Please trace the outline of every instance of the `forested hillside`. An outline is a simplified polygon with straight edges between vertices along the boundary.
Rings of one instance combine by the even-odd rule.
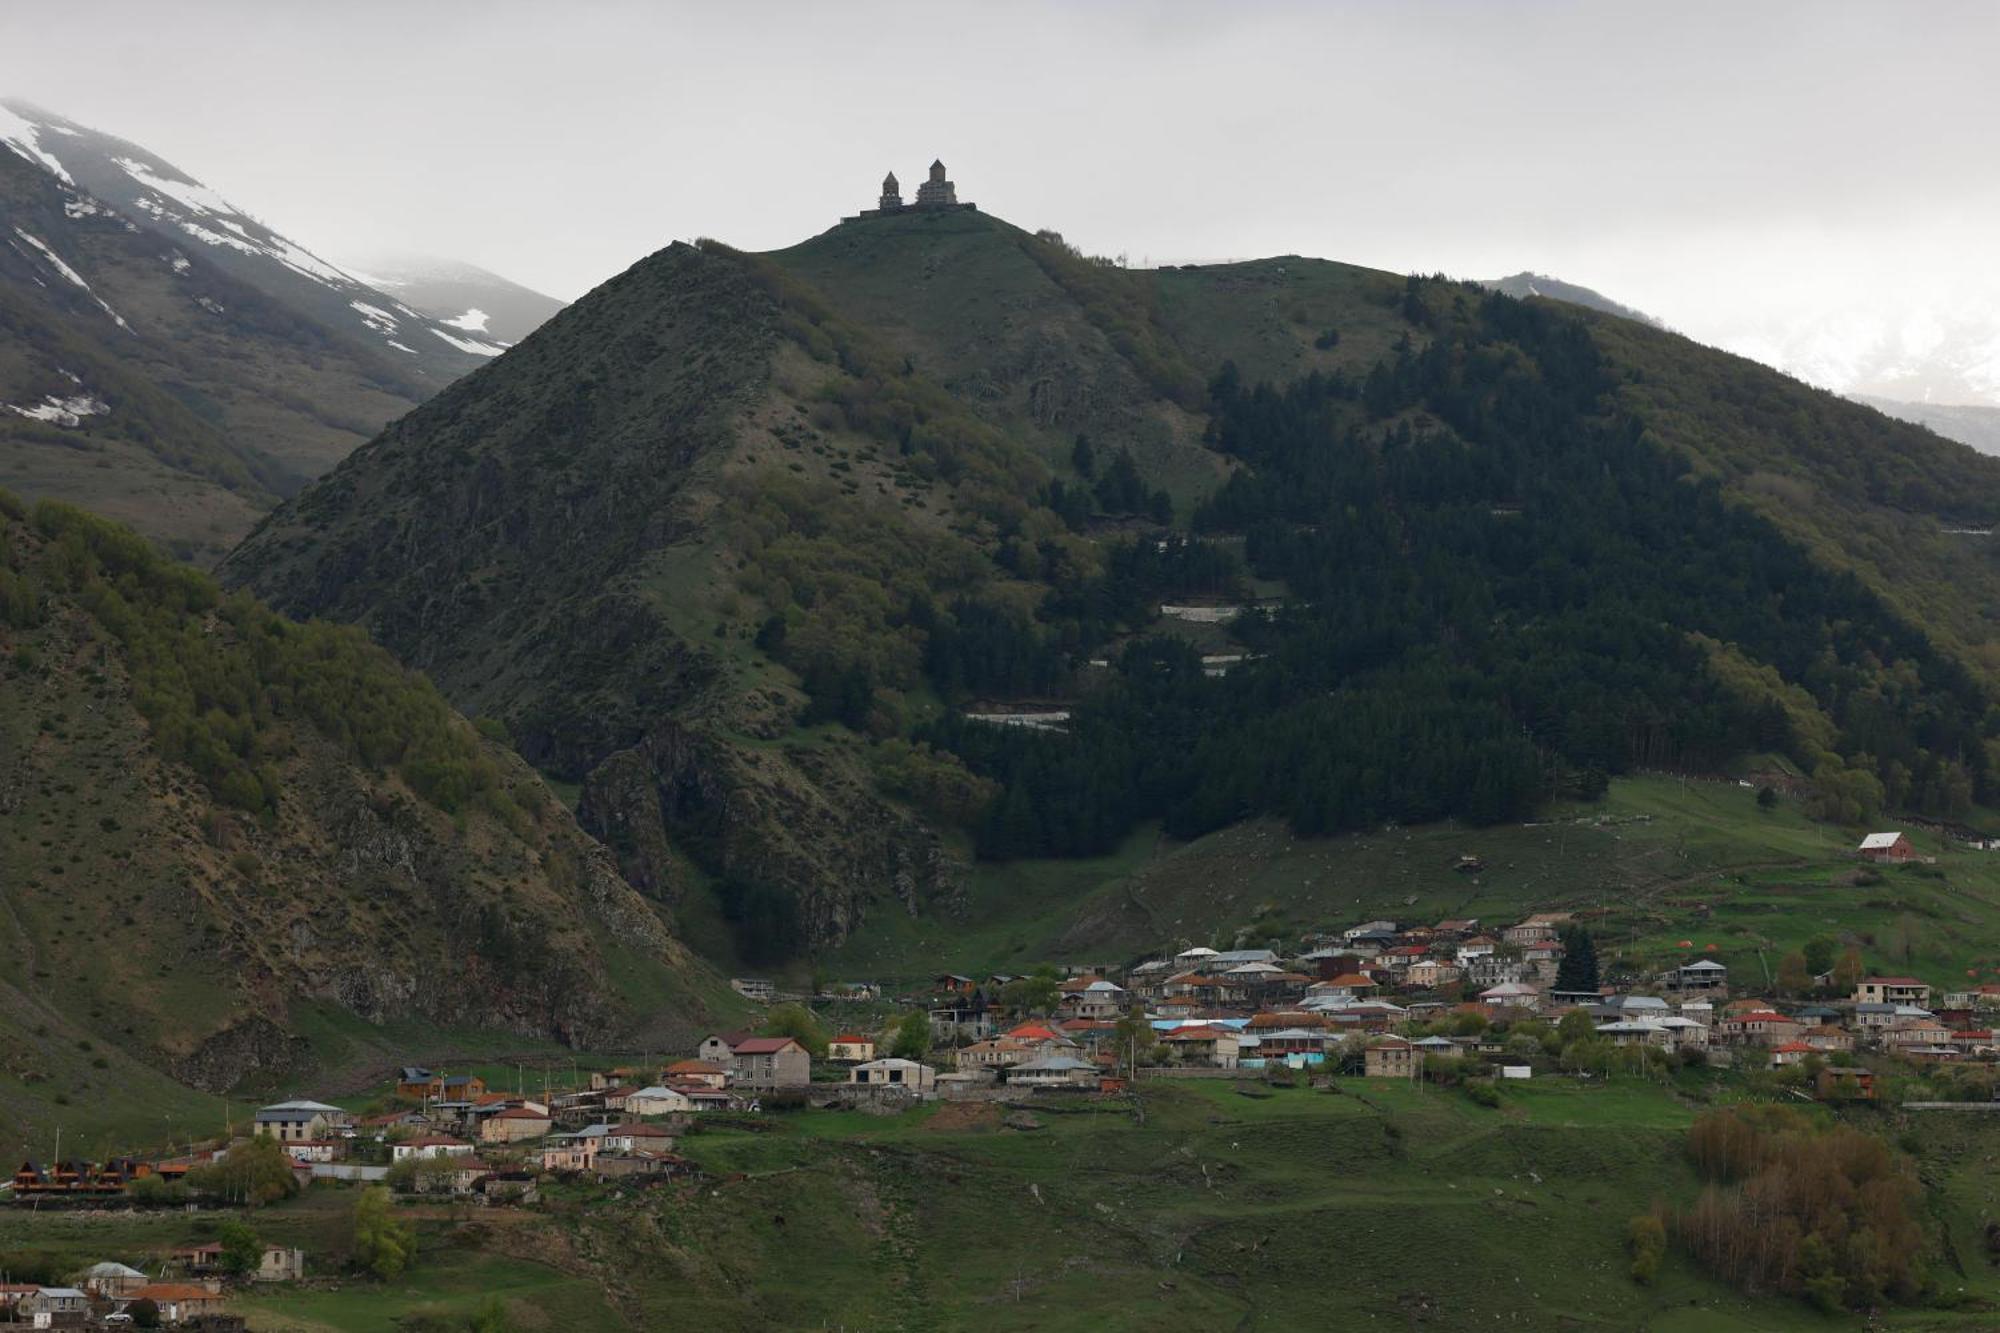
[[[669,248],[589,295],[496,364],[411,415],[265,524],[224,568],[289,611],[360,621],[468,710],[501,719],[533,763],[583,787],[580,813],[646,889],[677,905],[707,904],[766,954],[838,943],[867,910],[951,911],[959,858],[1100,853],[1145,819],[1185,837],[1271,813],[1305,834],[1452,816],[1475,822],[1520,818],[1553,796],[1589,796],[1635,765],[1716,768],[1749,753],[1807,774],[1816,810],[1847,821],[1886,807],[1956,817],[1991,794],[1993,557],[1980,529],[2000,510],[2000,464],[1671,334],[1557,305],[1305,259],[1130,273],[981,214],[859,219],[791,250],[751,257],[714,243]],[[980,716],[1067,713],[1054,730],[996,726]]]
[[[106,1077],[66,1051],[99,1049],[201,1088],[272,1087],[320,1067],[328,1024],[424,1021],[434,1034],[455,1028],[512,1032],[533,1040],[603,1042],[651,1023],[696,1025],[715,985],[531,771],[453,712],[431,687],[348,627],[296,624],[160,555],[130,531],[50,501],[31,509],[0,491],[0,834],[10,878],[0,928],[15,964],[0,987],[0,1025],[18,1082],[0,1089],[0,1129],[45,1117],[49,1101],[93,1100]]]

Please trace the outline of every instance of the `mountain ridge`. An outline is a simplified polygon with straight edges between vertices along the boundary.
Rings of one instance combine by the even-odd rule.
[[[1123,271],[983,213],[917,213],[847,222],[791,248],[750,256],[711,242],[667,248],[592,292],[500,360],[405,419],[260,526],[222,571],[297,613],[356,620],[433,674],[461,706],[505,719],[532,761],[585,787],[579,810],[635,881],[679,906],[711,893],[742,947],[763,935],[803,951],[837,945],[867,911],[951,914],[965,856],[1047,845],[1098,849],[1145,803],[1145,780],[1093,771],[1076,744],[957,720],[968,699],[1064,698],[1102,722],[1163,707],[1141,667],[1172,673],[1188,649],[1240,662],[1250,689],[1278,689],[1288,656],[1260,618],[1209,631],[1161,619],[1161,601],[1286,591],[1274,542],[1323,518],[1257,519],[1244,568],[1218,504],[1243,505],[1282,458],[1253,435],[1231,444],[1229,417],[1302,387],[1340,427],[1297,459],[1313,470],[1322,450],[1449,449],[1494,544],[1520,509],[1521,483],[1481,471],[1522,448],[1473,394],[1569,420],[1578,451],[1657,450],[1662,470],[1631,475],[1640,492],[1686,474],[1730,506],[1709,518],[1746,543],[1785,543],[1790,578],[1852,577],[1879,593],[1880,652],[1911,658],[1924,689],[1974,692],[1910,625],[1936,626],[1949,656],[1991,679],[1994,627],[1978,602],[1997,577],[1937,516],[2000,512],[2000,472],[1943,443],[1667,333],[1601,314],[1545,315],[1476,289],[1292,257],[1205,268]],[[1757,708],[1820,774],[1828,802],[1942,801],[1985,788],[1991,760],[1959,710],[1935,753],[1885,732],[1867,754],[1835,695],[1800,696],[1804,658],[1778,669],[1700,634],[1665,652],[1718,710]],[[1551,753],[1631,763],[1626,741],[1583,746],[1541,723],[1539,762],[1500,738],[1487,717],[1445,710],[1434,724],[1464,729],[1462,813],[1510,811],[1526,790],[1592,778],[1546,772]],[[1177,816],[1207,827],[1294,795],[1261,786]],[[1966,571],[1964,595],[1919,576],[1918,554]],[[1104,757],[1126,753],[1130,718],[1085,748]],[[1828,644],[1849,670],[1874,671],[1856,643]],[[1819,422],[1820,439],[1791,433],[1798,412]],[[1437,358],[1460,347],[1472,377]]]
[[[399,373],[435,389],[504,349],[418,315],[230,203],[190,174],[142,146],[80,124],[19,99],[0,99],[0,142],[64,181],[102,200],[133,223],[181,247],[200,247],[218,267],[338,334]]]

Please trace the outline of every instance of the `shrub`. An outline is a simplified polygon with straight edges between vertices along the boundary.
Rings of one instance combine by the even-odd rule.
[[[1665,1226],[1659,1217],[1649,1213],[1634,1216],[1627,1224],[1627,1247],[1632,1259],[1630,1273],[1634,1281],[1648,1286],[1655,1280],[1666,1249],[1667,1237]]]
[[[413,1225],[395,1215],[389,1191],[382,1186],[364,1188],[356,1197],[352,1215],[352,1243],[355,1262],[364,1270],[383,1280],[393,1280],[409,1267],[416,1255],[416,1239]]]

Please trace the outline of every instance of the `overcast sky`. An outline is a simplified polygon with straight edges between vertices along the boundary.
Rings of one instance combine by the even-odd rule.
[[[674,4],[583,0],[181,0],[75,0],[32,5],[0,0],[0,89],[147,146],[315,250],[351,262],[388,246],[462,257],[568,299],[673,239],[709,234],[755,249],[790,244],[870,202],[885,169],[912,187],[934,155],[945,158],[964,198],[1025,227],[1053,226],[1090,250],[1163,262],[1295,252],[1384,267],[1488,277],[1530,268],[1582,282],[1716,341],[1773,319],[1793,327],[1840,307],[1883,313],[2000,306],[1999,4],[1677,3],[1029,4]]]

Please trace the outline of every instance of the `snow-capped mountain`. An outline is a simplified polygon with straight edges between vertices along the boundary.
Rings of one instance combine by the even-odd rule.
[[[81,125],[18,100],[0,99],[0,144],[113,209],[133,223],[197,254],[317,323],[382,355],[400,374],[435,389],[503,351],[509,340],[424,315],[394,295],[386,294],[262,222],[182,170],[140,146]]]
[[[336,464],[383,425],[408,411],[432,391],[426,378],[373,346],[334,330],[220,266],[218,255],[242,253],[146,228],[75,184],[71,168],[28,134],[26,149],[0,149],[0,487],[26,497],[63,499],[129,523],[183,557],[204,561],[220,557],[276,501]]]
[[[1792,320],[1698,332],[1702,340],[1783,370],[1813,384],[1848,396],[1885,398],[1912,403],[2000,407],[2000,316],[1982,302],[1969,302],[1962,308],[1918,307],[1901,311],[1833,309],[1809,320]]]
[[[522,340],[563,308],[565,303],[474,265],[436,256],[400,254],[361,256],[347,270],[415,310],[461,332],[465,336],[512,344]]]

